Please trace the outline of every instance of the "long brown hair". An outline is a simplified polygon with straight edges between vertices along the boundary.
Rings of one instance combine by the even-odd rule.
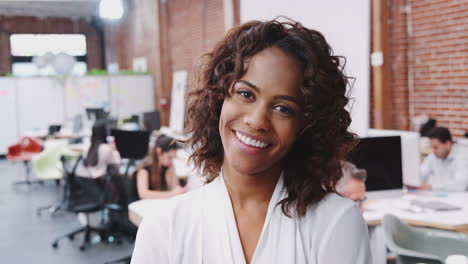
[[[209,182],[218,176],[223,160],[224,151],[218,125],[224,98],[229,97],[229,89],[233,83],[240,79],[246,72],[245,62],[262,50],[272,47],[277,47],[287,54],[294,57],[301,63],[304,77],[301,89],[305,102],[304,106],[303,131],[285,158],[285,174],[284,183],[289,195],[280,202],[284,214],[291,216],[290,210],[292,206],[299,217],[305,215],[308,206],[320,201],[327,193],[334,192],[336,184],[342,176],[342,161],[356,144],[357,136],[347,130],[352,120],[349,113],[345,108],[349,100],[346,93],[348,79],[343,70],[345,62],[343,57],[333,55],[332,50],[321,33],[315,30],[309,29],[294,21],[282,22],[274,20],[265,22],[252,21],[231,30],[223,40],[217,44],[213,51],[204,56],[193,87],[187,95],[186,133],[192,136],[186,142],[194,151],[191,158]]]
[[[139,169],[150,169],[149,174],[150,173],[149,177],[150,187],[155,190],[162,190],[162,175],[161,166],[159,166],[159,162],[156,149],[159,148],[161,149],[163,153],[173,150],[175,150],[179,148],[177,144],[174,139],[168,136],[164,135],[160,135],[156,140],[154,146],[150,150],[148,155]]]

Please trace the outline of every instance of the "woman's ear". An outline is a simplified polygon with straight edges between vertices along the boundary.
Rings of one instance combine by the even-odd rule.
[[[156,153],[158,157],[162,154],[162,149],[159,147],[154,148],[156,149]]]

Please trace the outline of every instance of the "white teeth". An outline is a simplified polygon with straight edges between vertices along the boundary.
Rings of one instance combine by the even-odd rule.
[[[261,142],[250,138],[236,131],[236,135],[240,141],[241,140],[244,143],[248,145],[253,146],[259,148],[265,148],[269,145],[267,143]]]

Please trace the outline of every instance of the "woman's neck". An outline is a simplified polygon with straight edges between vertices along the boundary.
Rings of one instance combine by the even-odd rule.
[[[242,173],[229,166],[224,163],[222,171],[227,190],[228,190],[233,206],[242,208],[250,205],[267,204],[269,203],[277,182],[281,174],[282,166],[275,166],[261,173],[249,174]]]

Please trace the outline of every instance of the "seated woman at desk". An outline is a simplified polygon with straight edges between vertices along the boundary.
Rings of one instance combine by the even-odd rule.
[[[152,215],[146,216],[139,227],[131,264],[172,263],[212,264],[217,263],[229,264],[240,263],[351,264],[371,264],[367,226],[356,204],[336,194],[335,187],[342,175],[342,162],[356,142],[356,136],[347,130],[352,120],[346,107],[348,103],[347,92],[348,79],[343,71],[341,58],[333,54],[321,32],[306,28],[294,21],[283,22],[273,21],[252,21],[233,29],[205,58],[195,87],[190,90],[187,98],[186,129],[188,147],[194,150],[191,157],[201,174],[207,177],[208,184],[186,194],[162,201],[151,208]]]
[[[97,121],[92,129],[91,144],[89,147],[85,147],[83,154],[83,160],[77,168],[76,175],[80,177],[91,178],[95,179],[103,177],[107,172],[108,166],[113,166],[117,167],[120,163],[121,160],[119,152],[116,149],[114,144],[107,143],[107,129],[105,123]]]
[[[168,198],[188,191],[188,187],[181,187],[174,171],[173,162],[178,147],[173,138],[161,134],[157,139],[154,146],[142,166],[137,170],[136,177],[136,182],[137,192],[140,199],[149,199]]]

